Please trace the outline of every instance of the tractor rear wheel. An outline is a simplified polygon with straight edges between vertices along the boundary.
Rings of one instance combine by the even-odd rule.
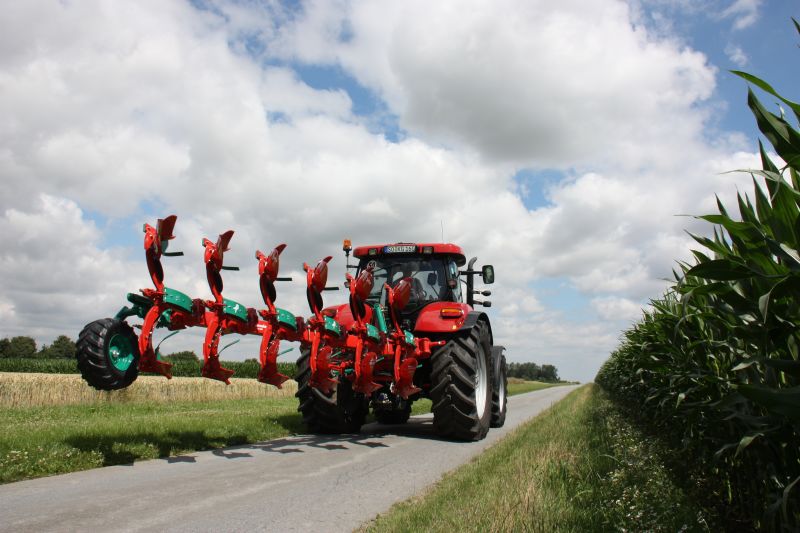
[[[304,423],[310,432],[315,433],[335,434],[344,433],[358,433],[365,421],[369,408],[367,400],[363,394],[354,392],[349,381],[342,378],[334,391],[330,395],[310,386],[309,382],[311,377],[310,358],[310,349],[306,347],[300,347],[301,354],[297,362],[297,372],[295,379],[298,385],[298,389],[295,395],[300,400],[298,410],[302,415]]]
[[[138,376],[139,349],[137,336],[129,324],[122,320],[107,318],[94,321],[84,327],[79,336],[76,346],[77,365],[84,380],[97,390],[117,390],[129,386]]]
[[[505,356],[501,354],[500,368],[500,375],[495,377],[497,384],[493,389],[492,395],[491,420],[491,427],[498,428],[503,426],[506,418],[507,398],[507,373]]]
[[[406,423],[410,417],[411,411],[411,403],[407,402],[404,408],[392,410],[386,410],[382,409],[373,411],[376,421],[381,424],[388,425],[394,425]]]
[[[485,322],[480,321],[466,334],[461,334],[452,338],[432,356],[431,387],[432,410],[434,417],[434,429],[442,437],[464,440],[479,440],[485,437],[490,425],[491,413],[492,374],[490,356],[491,350],[488,327]]]

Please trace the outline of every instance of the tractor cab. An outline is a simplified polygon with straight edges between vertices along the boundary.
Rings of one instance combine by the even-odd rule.
[[[409,279],[411,288],[409,301],[399,315],[404,328],[414,329],[422,310],[435,302],[437,308],[446,303],[456,304],[466,314],[475,303],[471,295],[467,293],[467,287],[471,288],[471,278],[473,271],[468,274],[468,281],[461,280],[460,276],[468,273],[458,269],[466,264],[466,258],[461,248],[453,244],[411,243],[398,243],[394,244],[357,247],[352,254],[360,261],[352,266],[360,272],[371,267],[375,281],[366,302],[371,305],[379,305],[386,310],[387,302],[387,292],[384,287],[385,283],[394,288],[402,279]]]

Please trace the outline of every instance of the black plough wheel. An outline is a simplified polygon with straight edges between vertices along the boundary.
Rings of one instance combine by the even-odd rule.
[[[98,390],[115,390],[127,387],[138,377],[138,364],[139,360],[138,339],[132,328],[125,321],[109,318],[94,321],[84,327],[76,344],[76,355],[78,367],[84,380]]]

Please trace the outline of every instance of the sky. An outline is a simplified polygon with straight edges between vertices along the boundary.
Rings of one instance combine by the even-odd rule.
[[[689,259],[693,243],[687,233],[708,234],[712,228],[691,216],[715,211],[715,194],[732,207],[737,191],[751,190],[750,175],[728,171],[757,167],[757,129],[746,105],[746,83],[728,72],[737,68],[765,78],[789,98],[797,100],[799,38],[789,17],[800,18],[800,3],[787,0],[665,0],[329,1],[4,1],[0,30],[0,275],[0,337],[31,335],[41,345],[64,333],[75,339],[85,323],[117,313],[128,293],[150,285],[142,247],[142,224],[170,214],[179,216],[171,249],[185,251],[185,257],[164,259],[166,284],[194,297],[211,298],[203,270],[201,238],[236,230],[225,262],[242,270],[225,273],[225,296],[252,307],[260,305],[254,251],[287,242],[280,269],[295,280],[278,286],[278,306],[307,316],[301,265],[332,254],[331,281],[344,281],[343,238],[355,243],[448,241],[496,269],[489,310],[495,343],[505,345],[508,361],[556,365],[562,378],[589,382],[651,300],[662,295],[677,261]],[[187,331],[164,342],[163,351],[201,350],[200,332]],[[231,346],[222,358],[241,359],[256,356],[257,338]],[[327,305],[346,301],[344,291],[325,293]],[[765,104],[777,110],[774,97],[763,96]]]

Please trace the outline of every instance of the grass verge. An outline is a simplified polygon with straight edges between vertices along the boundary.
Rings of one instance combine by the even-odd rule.
[[[662,450],[636,430],[614,406],[598,386],[588,385],[575,391],[543,414],[515,430],[507,437],[468,464],[447,475],[432,489],[397,505],[362,529],[368,531],[704,531],[714,529],[707,511],[696,506],[673,479],[672,473],[664,466]]]
[[[0,411],[0,425],[5,429],[0,436],[0,483],[117,464],[126,464],[138,460],[170,456],[193,451],[267,440],[300,431],[300,418],[296,413],[296,398],[225,400],[216,402],[126,403],[8,409]]]
[[[126,391],[102,393],[88,387],[78,376],[28,375],[29,383],[19,382],[26,374],[13,374],[0,381],[0,397],[7,400],[0,414],[0,479],[2,483],[136,461],[277,438],[304,431],[293,393],[295,384],[287,382],[282,392],[251,380],[238,380],[241,390],[199,378],[175,378],[169,382],[163,378],[141,377]],[[431,400],[422,399],[414,402],[412,414],[430,413]],[[27,407],[18,407],[22,397],[39,405]],[[517,385],[508,394],[527,392],[528,388]],[[79,381],[80,389],[73,391],[69,384],[73,379]],[[206,385],[212,388],[214,396],[207,397]],[[89,397],[76,400],[74,394],[84,394]],[[63,405],[76,401],[84,402],[79,405]],[[248,392],[257,397],[240,397]],[[219,397],[220,393],[234,396]]]

